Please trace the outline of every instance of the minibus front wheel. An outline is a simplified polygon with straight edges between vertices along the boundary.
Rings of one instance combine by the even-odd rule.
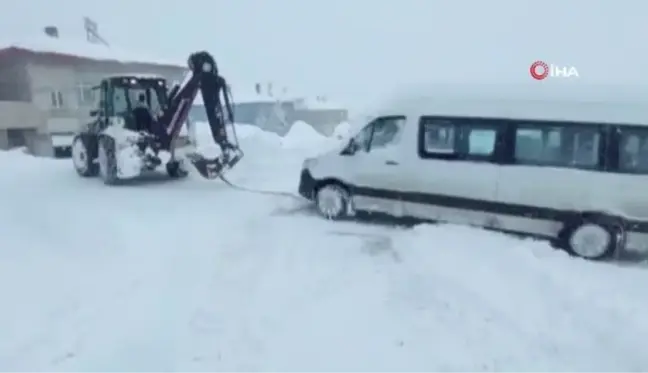
[[[339,182],[329,182],[321,185],[316,188],[314,200],[319,214],[328,219],[335,220],[339,220],[349,216],[350,202],[350,194],[348,188]]]

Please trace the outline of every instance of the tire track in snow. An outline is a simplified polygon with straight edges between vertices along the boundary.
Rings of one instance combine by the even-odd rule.
[[[339,254],[348,255],[345,250],[352,249],[358,257],[366,257],[355,249],[362,240],[355,237],[326,237],[323,229],[300,225],[295,219],[269,219],[262,217],[246,226],[246,234],[222,259],[228,264],[215,273],[212,282],[214,291],[211,299],[206,299],[201,311],[194,321],[204,331],[197,337],[193,336],[191,352],[182,360],[190,363],[183,369],[194,370],[242,371],[269,370],[283,370],[284,366],[274,366],[271,357],[277,347],[276,338],[292,328],[292,324],[299,321],[301,313],[311,313],[312,306],[324,299],[333,297],[345,287],[354,270],[354,260],[345,263],[336,259]],[[331,246],[320,246],[325,238]],[[286,348],[296,347],[293,340]]]
[[[23,342],[19,344],[1,360],[3,365],[11,366],[18,370],[48,370],[69,360],[77,358],[83,349],[83,342],[89,325],[105,316],[106,310],[114,310],[117,304],[132,296],[143,283],[142,263],[146,263],[148,254],[126,240],[127,233],[120,219],[107,215],[102,226],[102,234],[104,238],[97,237],[92,241],[85,241],[83,236],[76,236],[82,245],[76,248],[56,245],[56,241],[50,243],[48,249],[55,251],[59,254],[74,255],[78,254],[84,259],[88,259],[93,251],[112,254],[112,256],[99,256],[94,259],[105,260],[101,267],[94,268],[92,273],[80,272],[81,268],[69,267],[68,271],[75,271],[69,279],[85,286],[73,289],[53,287],[49,290],[62,298],[55,304],[60,304],[44,319],[40,321],[38,331],[28,336],[23,335]],[[84,228],[93,227],[88,232],[96,232],[96,222],[78,225],[79,232],[84,232]],[[78,261],[78,265],[98,265],[93,261],[85,261],[75,257],[61,257],[65,259]],[[53,285],[57,285],[58,279],[52,278]],[[65,294],[67,290],[77,290],[71,294]],[[79,248],[87,253],[78,253]],[[103,322],[99,327],[106,327]],[[40,309],[41,314],[46,310]]]
[[[229,246],[223,253],[209,281],[211,293],[203,299],[200,306],[191,318],[191,331],[197,331],[186,339],[190,343],[184,350],[183,356],[179,360],[186,370],[255,371],[254,356],[259,354],[263,347],[255,333],[253,324],[263,310],[254,307],[255,298],[259,295],[266,274],[278,252],[271,247],[264,247],[266,223],[264,218],[249,221],[241,230],[245,233],[230,241]]]
[[[212,195],[213,189],[199,188],[188,196],[182,191],[157,188],[145,191],[138,188],[107,188],[101,191],[57,189],[51,186],[60,197],[45,201],[51,210],[66,211],[73,216],[77,212],[83,221],[73,233],[82,234],[74,238],[65,228],[55,232],[66,243],[86,251],[79,265],[90,259],[100,246],[109,262],[99,273],[92,273],[93,292],[82,291],[56,303],[61,304],[49,318],[43,318],[41,331],[23,336],[23,343],[1,354],[0,367],[12,370],[93,370],[173,370],[177,364],[177,351],[184,342],[176,337],[188,335],[189,321],[203,298],[210,295],[206,285],[213,270],[210,266],[222,249],[219,245],[227,242],[228,235],[240,235],[235,223],[258,214],[255,202],[265,202],[253,197],[244,198],[227,191]],[[234,216],[234,222],[219,217],[203,205],[211,203],[233,213],[228,207],[237,204],[246,207],[242,215]],[[89,220],[83,212],[88,205],[104,210],[100,222]],[[172,200],[181,194],[184,198],[181,204],[173,202],[167,206],[161,206],[160,201]],[[116,198],[125,200],[128,210],[121,209],[122,204],[111,204]],[[47,247],[53,249],[53,241]],[[78,278],[82,284],[86,278]],[[67,253],[71,248],[62,248]]]
[[[382,312],[389,287],[381,266],[397,260],[387,247],[381,246],[385,241],[376,234],[386,228],[359,225],[354,223],[337,224],[319,219],[285,218],[260,219],[248,228],[249,234],[226,260],[232,265],[215,276],[216,300],[212,305],[206,304],[201,323],[211,330],[195,343],[201,351],[188,370],[223,370],[227,371],[248,370],[365,370],[376,365],[366,365],[377,354],[382,355],[382,348],[399,349],[397,337],[398,316]],[[375,338],[375,343],[365,343],[376,330],[385,331],[386,336]],[[357,356],[352,358],[346,357],[351,348]],[[252,232],[265,232],[255,237]]]
[[[156,237],[144,236],[152,249],[147,250],[150,262],[141,276],[142,283],[138,290],[122,301],[126,303],[119,315],[102,314],[88,327],[83,344],[86,348],[78,357],[64,365],[65,370],[92,370],[97,368],[119,371],[129,370],[164,371],[184,370],[186,365],[182,359],[182,353],[197,335],[196,325],[190,322],[200,310],[205,299],[213,295],[210,278],[219,268],[218,264],[231,245],[231,240],[243,234],[242,228],[249,215],[255,216],[258,212],[254,199],[247,198],[245,202],[252,202],[241,215],[235,215],[230,219],[218,218],[204,209],[192,214],[193,203],[176,212],[171,220],[161,217],[150,222],[159,232],[171,232],[180,229],[182,233],[175,236],[161,235]],[[221,195],[211,201],[232,204],[243,200],[233,201],[231,195]],[[108,323],[113,324],[124,319],[124,326],[116,330],[100,327]],[[110,309],[119,311],[119,304],[111,304]],[[216,225],[214,219],[220,220]]]
[[[124,286],[107,286],[104,280],[116,270],[124,270],[119,262],[128,262],[129,254],[126,243],[120,240],[120,227],[112,225],[109,217],[103,224],[105,239],[86,241],[84,233],[96,231],[97,222],[87,219],[86,214],[75,214],[70,193],[62,193],[62,198],[30,193],[31,185],[20,190],[31,196],[31,204],[16,210],[18,218],[24,218],[16,222],[16,215],[9,226],[16,226],[27,234],[22,235],[8,234],[4,237],[14,237],[11,250],[14,250],[15,265],[20,265],[21,272],[1,271],[0,277],[5,282],[20,288],[20,292],[8,295],[15,300],[4,299],[5,303],[4,310],[15,308],[8,318],[14,322],[2,328],[4,338],[10,338],[0,353],[0,368],[11,370],[32,370],[36,364],[47,368],[50,361],[58,360],[73,353],[64,347],[65,351],[53,352],[76,329],[72,326],[76,319],[94,314],[101,299],[113,297],[119,299],[136,285],[135,279],[123,281]],[[61,211],[69,212],[67,219],[61,220]],[[34,307],[26,306],[34,303]]]

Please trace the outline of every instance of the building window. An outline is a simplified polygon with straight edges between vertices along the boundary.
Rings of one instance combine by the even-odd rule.
[[[25,132],[27,131],[20,129],[7,129],[7,136],[9,148],[21,147],[27,145],[26,141]]]
[[[79,98],[79,102],[80,106],[94,106],[96,102],[95,90],[94,90],[92,85],[84,84],[80,84],[77,90]]]
[[[64,107],[64,99],[63,95],[61,91],[52,91],[51,93],[50,91],[51,104],[52,108],[58,109]]]

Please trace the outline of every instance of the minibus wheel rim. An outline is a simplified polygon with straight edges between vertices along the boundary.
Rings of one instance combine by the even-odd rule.
[[[346,201],[346,194],[343,189],[335,185],[326,185],[317,192],[316,201],[319,212],[326,217],[331,218],[342,216],[344,214]]]
[[[601,257],[607,252],[613,238],[611,233],[603,227],[597,224],[583,224],[572,232],[569,242],[572,250],[578,256],[590,259]]]

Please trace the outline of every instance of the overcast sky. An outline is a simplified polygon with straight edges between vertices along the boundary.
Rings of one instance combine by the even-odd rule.
[[[82,16],[87,15],[99,22],[101,34],[112,44],[125,49],[143,49],[148,54],[185,61],[189,52],[205,48],[215,55],[224,74],[234,81],[253,82],[257,79],[272,79],[297,89],[328,93],[346,100],[367,98],[393,84],[422,79],[469,82],[521,82],[532,84],[527,70],[532,61],[539,59],[552,63],[577,67],[581,82],[609,82],[635,84],[648,82],[648,21],[648,2],[633,0],[275,0],[112,0],[100,1],[78,0],[13,0],[3,2],[0,18],[0,32],[7,38],[12,35],[19,37],[39,32],[45,23],[58,25],[62,37],[83,37]]]

